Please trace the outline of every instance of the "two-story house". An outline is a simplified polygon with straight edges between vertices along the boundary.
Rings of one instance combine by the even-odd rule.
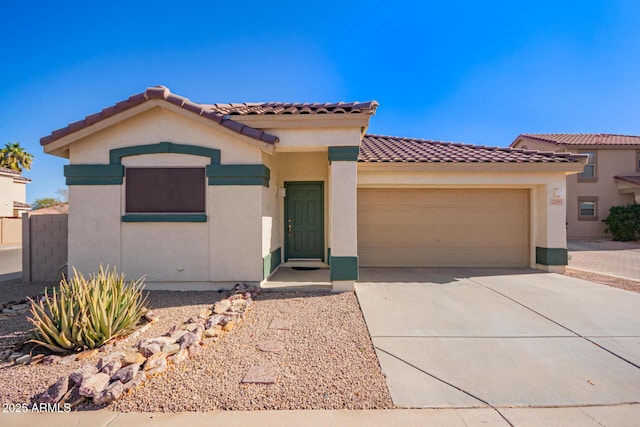
[[[0,167],[0,244],[21,242],[21,218],[22,213],[27,211],[32,207],[26,203],[26,186],[31,180],[22,176],[19,172],[6,168]]]
[[[633,136],[609,134],[520,134],[509,147],[531,150],[580,153],[590,155],[582,174],[567,175],[567,216],[567,238],[605,237],[605,224],[601,221],[608,216],[609,209],[613,206],[640,203],[640,136]]]

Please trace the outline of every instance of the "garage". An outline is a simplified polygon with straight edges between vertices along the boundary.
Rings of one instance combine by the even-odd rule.
[[[529,249],[530,219],[530,197],[528,189],[420,189],[398,188],[359,188],[358,193],[357,217],[358,221],[358,254],[361,267],[528,267],[530,263]]]

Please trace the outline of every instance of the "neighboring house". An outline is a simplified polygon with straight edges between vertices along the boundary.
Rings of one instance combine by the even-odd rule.
[[[20,173],[11,169],[0,167],[0,244],[16,244],[21,242],[21,227],[20,218],[22,213],[27,211],[32,207],[26,201],[26,186],[31,180],[20,175]]]
[[[377,102],[321,104],[281,103],[199,104],[172,93],[159,85],[56,131],[41,140],[45,152],[71,160],[64,170],[69,190],[69,264],[86,273],[96,270],[99,264],[116,266],[130,277],[145,275],[149,288],[205,289],[226,286],[240,281],[258,283],[270,276],[281,263],[297,259],[323,261],[328,264],[334,291],[351,289],[361,266],[399,267],[458,266],[532,267],[550,271],[562,271],[567,260],[564,199],[566,175],[582,172],[587,156],[534,152],[365,134],[371,116],[375,114]]]
[[[580,153],[590,156],[582,173],[567,176],[567,234],[569,238],[605,237],[605,224],[601,221],[606,218],[612,206],[640,203],[640,137],[609,134],[522,134],[516,138],[510,147],[533,150]]]
[[[26,201],[26,186],[31,180],[22,176],[20,172],[11,169],[0,167],[0,217],[21,217],[22,213],[27,211],[32,207]]]

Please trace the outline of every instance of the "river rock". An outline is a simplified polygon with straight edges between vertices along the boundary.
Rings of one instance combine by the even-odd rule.
[[[176,343],[174,343],[169,345],[168,345],[163,348],[163,352],[167,354],[168,356],[172,355],[176,353],[181,349],[180,344]]]
[[[139,348],[139,352],[144,356],[148,358],[154,354],[161,352],[161,348],[159,344],[155,343],[151,343],[153,344],[142,344]]]
[[[187,348],[196,343],[199,342],[196,333],[192,332],[188,332],[190,333],[184,335],[180,340],[180,347],[184,349],[185,348]]]
[[[214,326],[222,323],[227,321],[228,319],[223,315],[216,315],[209,317],[205,323],[205,328],[208,329]]]
[[[58,360],[58,364],[67,365],[77,360],[77,356],[76,354],[72,354],[67,356],[62,357]]]
[[[203,335],[208,338],[217,337],[219,333],[218,329],[214,328],[211,328],[204,330]]]
[[[102,368],[100,371],[105,373],[109,375],[110,377],[114,375],[122,366],[122,362],[118,359],[116,359],[111,361],[104,366]]]
[[[136,376],[140,369],[140,364],[130,364],[118,370],[111,378],[111,380],[118,380],[122,382],[122,383],[126,383],[131,380]]]
[[[187,348],[189,357],[192,357],[196,355],[201,352],[202,347],[198,344],[200,343],[196,343]]]
[[[235,325],[235,322],[232,320],[231,320],[225,324],[222,331],[229,332],[234,329]]]
[[[146,375],[144,371],[139,371],[133,379],[124,384],[124,391],[127,392],[140,385],[146,380]]]
[[[199,314],[199,317],[203,319],[205,319],[212,315],[212,310],[208,308],[207,309],[203,309]]]
[[[92,398],[103,390],[108,385],[110,378],[106,373],[101,372],[84,379],[79,389],[80,394],[86,397]]]
[[[118,381],[114,381],[107,387],[102,391],[93,397],[94,404],[99,405],[108,404],[117,399],[124,393],[124,386],[122,382]]]
[[[62,399],[62,398],[67,392],[69,388],[69,376],[62,376],[53,384],[48,388],[46,392],[41,395],[37,398],[38,403],[42,403],[51,404],[56,403]]]
[[[152,375],[153,373],[157,373],[161,372],[165,370],[167,365],[166,354],[161,352],[153,354],[149,357],[145,363],[144,368],[148,375]]]
[[[146,357],[141,354],[142,353],[136,352],[129,352],[131,353],[126,353],[123,359],[123,365],[125,366],[133,364],[137,364],[141,365],[142,364],[146,361]]]
[[[81,385],[84,380],[89,377],[93,376],[99,372],[98,368],[92,365],[86,365],[74,371],[69,375],[69,379],[76,384]]]
[[[103,357],[99,360],[97,365],[96,366],[99,371],[100,371],[106,366],[110,364],[111,362],[116,361],[120,362],[126,354],[123,352],[116,352]]]
[[[227,299],[222,299],[224,300],[219,301],[214,304],[214,313],[219,314],[221,314],[227,311],[230,306],[231,308],[231,303],[232,302]]]
[[[169,358],[169,362],[170,361],[175,364],[179,364],[181,363],[188,358],[189,354],[187,349],[185,348],[181,348],[177,353]]]

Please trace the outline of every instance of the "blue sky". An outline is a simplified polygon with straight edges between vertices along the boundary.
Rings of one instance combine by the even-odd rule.
[[[28,200],[55,195],[56,190],[64,188],[63,165],[66,161],[43,154],[38,141],[43,135],[154,85],[163,84],[176,93],[199,102],[290,101],[346,101],[375,99],[381,103],[368,131],[374,133],[501,146],[506,146],[521,132],[567,132],[640,134],[640,5],[635,1],[482,1],[386,1],[356,2],[216,2],[111,1],[92,7],[93,2],[0,2],[0,144],[17,140],[36,156],[32,171],[24,174],[34,180],[28,187]]]

